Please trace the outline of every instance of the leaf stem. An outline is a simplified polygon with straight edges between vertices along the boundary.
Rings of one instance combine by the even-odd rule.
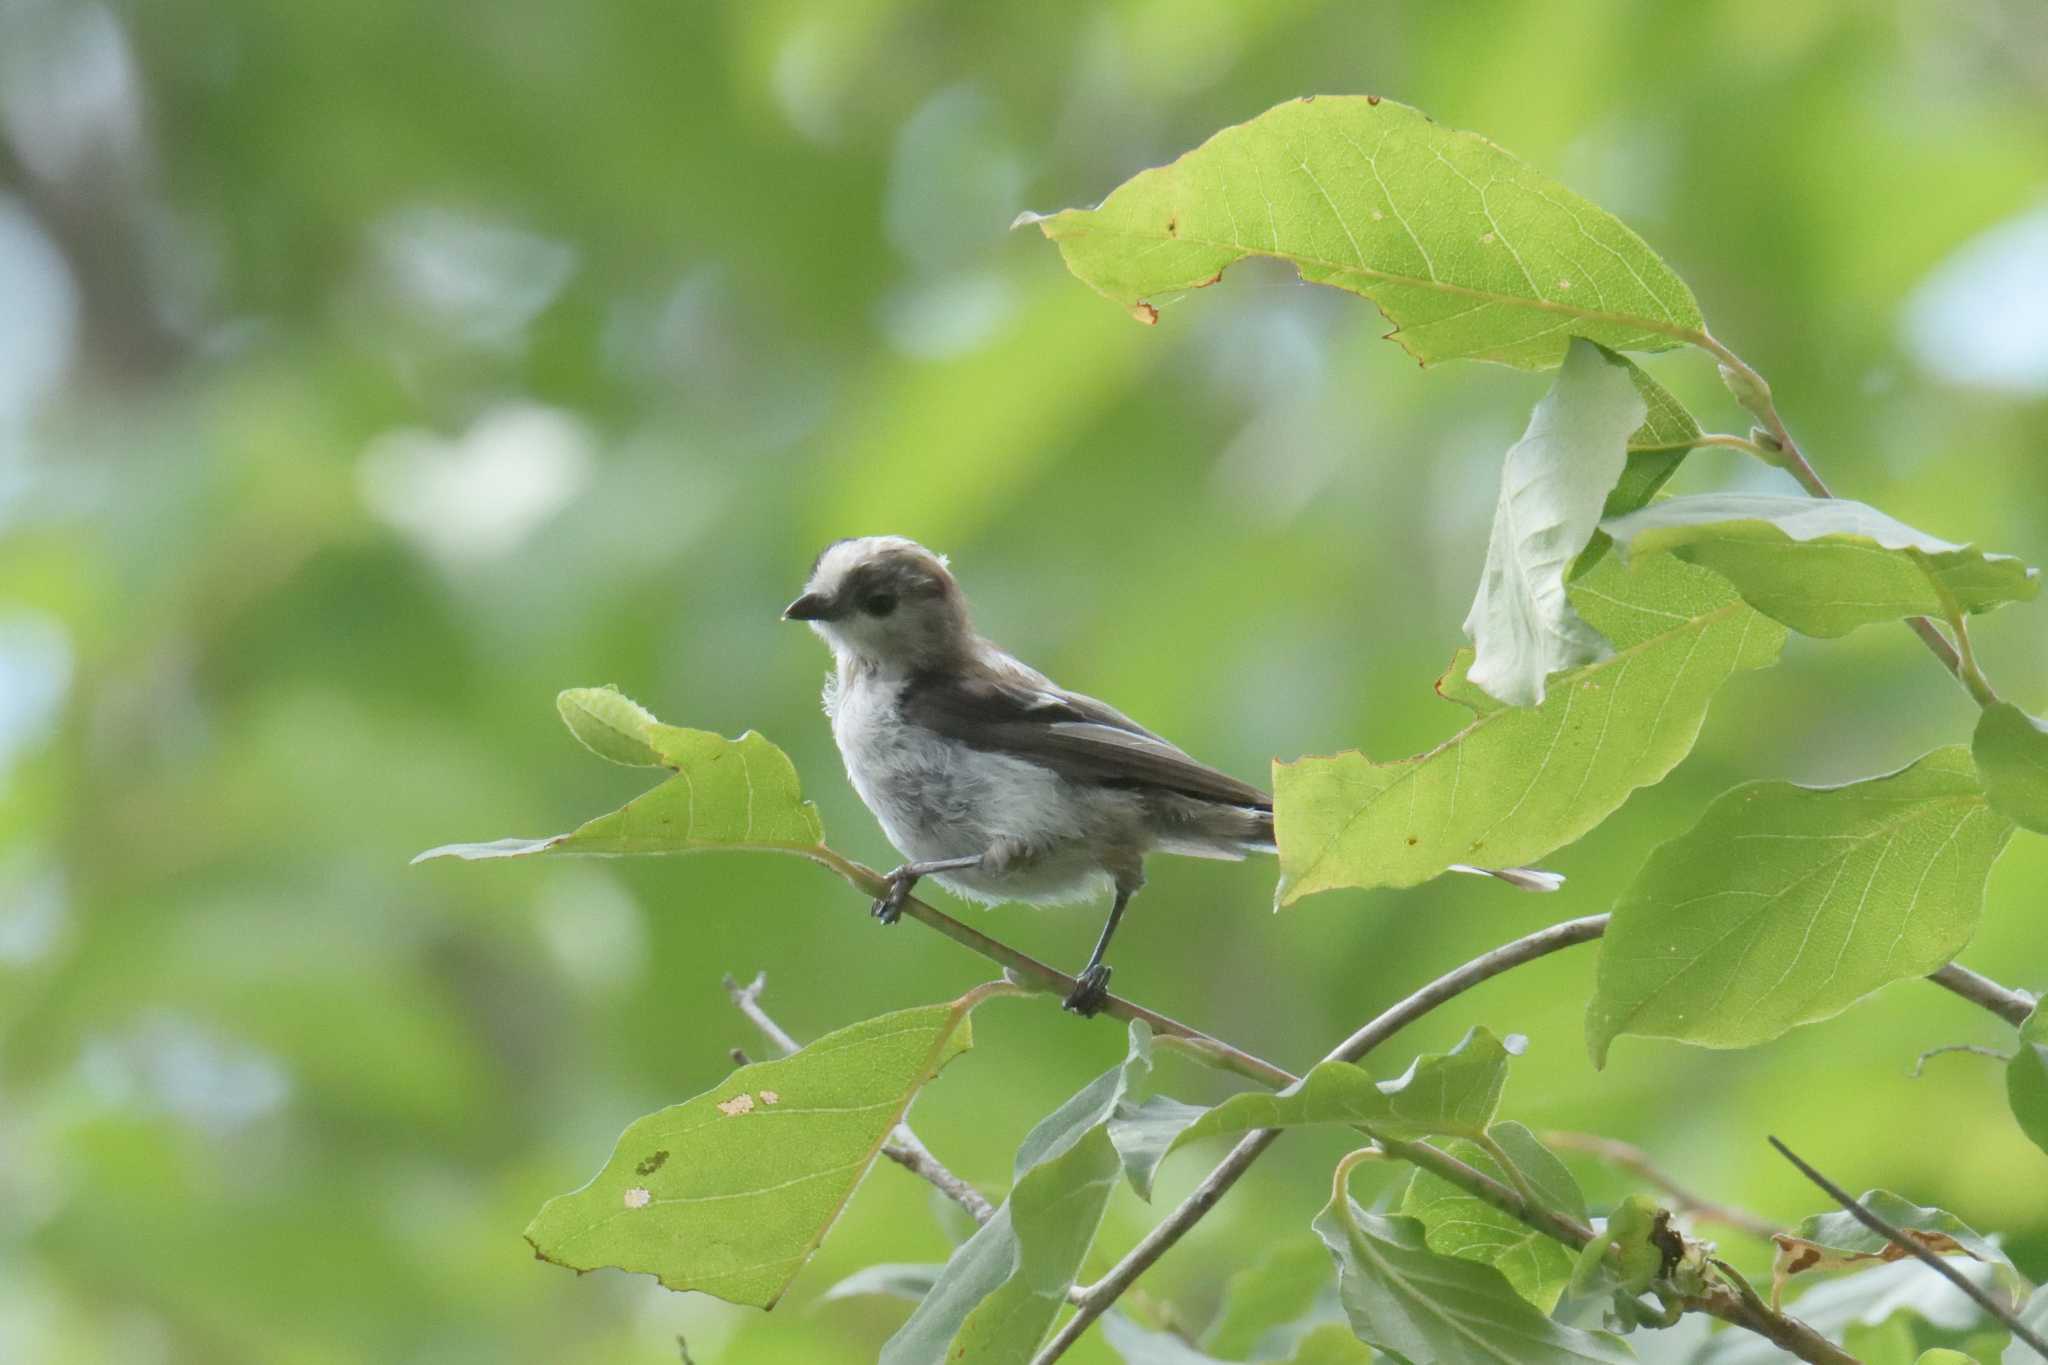
[[[2011,1311],[2000,1304],[1938,1255],[1865,1206],[1772,1136],[1767,1141],[1804,1175],[1838,1203],[1860,1223],[1937,1271],[2036,1352],[2044,1360],[2048,1360],[2048,1342]]]
[[[1717,358],[1725,384],[1738,401],[1764,424],[1764,430],[1779,449],[1765,456],[1788,471],[1807,493],[1816,498],[1832,499],[1835,495],[1803,453],[1776,409],[1768,384],[1756,370],[1703,327],[1688,338]],[[1989,682],[1972,663],[1975,681],[1965,674],[1961,655],[1929,617],[1916,615],[1905,621],[1935,657],[1985,706],[1979,691],[1992,695]]]

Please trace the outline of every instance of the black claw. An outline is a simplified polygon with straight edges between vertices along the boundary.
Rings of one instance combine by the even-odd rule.
[[[1113,971],[1107,964],[1097,964],[1084,970],[1077,980],[1077,985],[1064,1001],[1063,1008],[1084,1018],[1091,1017],[1100,1011],[1108,997],[1108,983]]]
[[[901,918],[904,904],[917,880],[916,876],[907,874],[903,868],[898,868],[888,876],[888,890],[884,896],[874,901],[870,913],[884,926],[894,925]]]

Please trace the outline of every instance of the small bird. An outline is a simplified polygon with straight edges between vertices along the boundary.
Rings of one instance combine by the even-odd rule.
[[[836,541],[817,558],[803,593],[784,610],[784,619],[804,621],[832,648],[837,665],[825,685],[824,704],[852,784],[906,862],[894,869],[872,913],[893,925],[916,882],[928,875],[961,897],[985,902],[1063,903],[1113,892],[1108,919],[1065,1007],[1087,1017],[1105,1002],[1111,969],[1103,959],[1130,900],[1144,884],[1143,859],[1153,851],[1229,861],[1276,851],[1273,800],[1265,791],[1206,766],[1104,702],[1064,689],[974,632],[965,599],[945,559],[906,537],[879,536]],[[1532,868],[1493,869],[1458,864],[1448,870],[1493,877],[1526,891],[1553,891],[1563,883],[1560,875]]]
[[[819,555],[804,591],[782,615],[808,624],[833,650],[837,667],[827,680],[823,702],[852,784],[904,858],[872,912],[885,924],[895,922],[915,883],[928,875],[957,895],[984,902],[1062,903],[1114,892],[1110,915],[1065,1007],[1085,1017],[1102,1008],[1112,970],[1103,959],[1130,900],[1144,883],[1143,859],[1153,851],[1236,861],[1250,852],[1275,852],[1273,801],[1263,790],[1214,770],[1101,701],[1064,689],[974,632],[965,598],[944,558],[901,536],[838,540]]]

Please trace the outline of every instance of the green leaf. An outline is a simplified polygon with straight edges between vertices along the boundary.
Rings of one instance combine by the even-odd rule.
[[[965,1360],[999,1365],[1028,1362],[1058,1315],[1096,1233],[1121,1165],[1105,1129],[1108,1121],[1151,1070],[1151,1035],[1143,1023],[1132,1023],[1127,1061],[1094,1081],[1033,1128],[1017,1151],[1011,1195],[948,1261],[935,1286],[883,1348],[880,1365],[940,1365]]]
[[[1141,1198],[1150,1201],[1157,1168],[1182,1132],[1208,1112],[1206,1107],[1188,1104],[1165,1096],[1151,1096],[1138,1105],[1126,1105],[1109,1124],[1109,1133],[1131,1186]]]
[[[1073,209],[1035,220],[1075,275],[1146,322],[1157,322],[1154,298],[1214,283],[1235,262],[1256,256],[1285,260],[1308,282],[1335,286],[1372,299],[1397,329],[1390,335],[1423,364],[1465,357],[1539,370],[1558,364],[1573,334],[1619,350],[1663,350],[1697,339],[1704,325],[1692,293],[1640,238],[1607,213],[1480,136],[1441,128],[1416,109],[1372,96],[1326,96],[1290,101],[1217,135],[1171,164],[1135,175],[1094,209]]]
[[[655,736],[663,728],[652,714],[613,687],[568,689],[557,695],[557,710],[572,734],[594,753],[613,762],[629,766],[661,766],[663,757],[655,744]]]
[[[1898,773],[1838,787],[1811,788],[1780,782],[1745,783],[1717,798],[1690,832],[1656,850],[1616,908],[1601,947],[1596,989],[1588,1011],[1588,1039],[1595,1065],[1603,1065],[1611,1041],[1622,1033],[1673,1038],[1712,1047],[1744,1047],[1775,1038],[1795,1026],[1832,1016],[1888,982],[1934,971],[1969,941],[1980,913],[1985,879],[2013,826],[1988,808],[1966,748],[1954,746],[1932,752]]]
[[[1791,1277],[1802,1273],[1869,1266],[1914,1258],[1884,1235],[1867,1227],[1847,1211],[1839,1209],[1807,1218],[1789,1233],[1777,1235],[1773,1271],[1773,1301]],[[2032,1289],[2003,1252],[1954,1215],[1937,1208],[1919,1206],[1883,1189],[1864,1192],[1858,1202],[1936,1255],[1966,1257],[1988,1265],[2010,1308],[2017,1309]]]
[[[1988,800],[1999,813],[2032,831],[2048,833],[2048,726],[2007,702],[1984,708],[1974,732],[1972,750]]]
[[[1946,1348],[1935,1348],[1927,1351],[1918,1357],[1916,1365],[1979,1365],[1973,1358],[1959,1351]]]
[[[770,851],[810,855],[820,850],[824,833],[814,805],[803,799],[795,770],[785,753],[754,731],[729,740],[712,733],[663,725],[635,704],[611,689],[576,689],[562,693],[557,705],[575,737],[595,752],[619,763],[643,763],[647,754],[676,775],[612,813],[595,818],[569,833],[546,838],[443,845],[415,856],[414,863],[445,856],[473,860],[547,854],[656,854],[724,850]]]
[[[605,1266],[654,1275],[669,1289],[705,1291],[735,1303],[772,1308],[824,1236],[921,1087],[971,1043],[970,1012],[982,1001],[1009,988],[982,987],[948,1003],[895,1012],[833,1032],[786,1058],[742,1066],[712,1090],[628,1125],[604,1168],[583,1188],[546,1202],[525,1233],[540,1258],[581,1272]]]
[[[2010,1107],[2022,1131],[2044,1152],[2048,1152],[2048,1007],[2037,1006],[2020,1029],[2017,1052],[2007,1065],[2006,1079]]]
[[[1157,1165],[1165,1156],[1199,1139],[1263,1129],[1330,1124],[1363,1125],[1376,1134],[1406,1139],[1437,1135],[1478,1136],[1494,1117],[1505,1082],[1509,1049],[1486,1028],[1473,1028],[1450,1053],[1419,1055],[1400,1078],[1378,1083],[1363,1068],[1341,1060],[1320,1062],[1294,1085],[1278,1093],[1246,1092],[1182,1119],[1176,1131],[1149,1120],[1142,1122],[1142,1141],[1136,1141],[1128,1120],[1112,1121],[1112,1132],[1121,1135],[1127,1174],[1141,1192],[1149,1190]]]
[[[1336,1261],[1341,1297],[1356,1334],[1369,1344],[1415,1365],[1472,1365],[1476,1362],[1497,1362],[1501,1365],[1617,1365],[1636,1359],[1617,1339],[1556,1324],[1529,1304],[1495,1267],[1437,1252],[1427,1247],[1423,1223],[1413,1217],[1369,1215],[1340,1190],[1312,1224]]]
[[[1506,453],[1488,553],[1478,590],[1463,627],[1476,646],[1468,680],[1509,705],[1530,706],[1543,700],[1545,680],[1552,674],[1611,654],[1609,643],[1576,614],[1566,593],[1566,576],[1598,527],[1603,506],[1627,463],[1626,441],[1647,416],[1647,407],[1629,373],[1589,342],[1574,340],[1550,392],[1536,406],[1524,436]]]
[[[1407,1187],[1399,1211],[1423,1223],[1426,1245],[1433,1251],[1495,1266],[1519,1294],[1547,1315],[1554,1309],[1572,1273],[1575,1258],[1568,1248],[1430,1171],[1417,1168]],[[1506,1152],[1546,1206],[1586,1222],[1588,1217],[1583,1195],[1569,1170],[1521,1124],[1505,1121],[1490,1128],[1491,1137]],[[1439,1143],[1447,1153],[1506,1184],[1510,1179],[1486,1149],[1467,1139]]]
[[[1837,638],[1864,624],[1920,615],[1945,616],[1949,602],[1972,614],[2037,595],[2038,573],[2013,557],[1987,553],[1934,538],[1861,503],[1838,499],[1727,493],[1667,499],[1601,525],[1629,557],[1669,552],[1722,574],[1759,610],[1807,635]]]
[[[1437,747],[1410,759],[1377,763],[1357,751],[1273,765],[1281,875],[1276,901],[1284,906],[1316,892],[1343,887],[1408,887],[1430,880],[1456,863],[1500,867],[1534,863],[1597,826],[1638,788],[1659,781],[1691,750],[1711,698],[1735,672],[1771,664],[1782,646],[1785,630],[1745,605],[1724,579],[1665,557],[1630,571],[1604,561],[1572,585],[1574,606],[1616,647],[1614,657],[1556,678],[1542,705],[1531,708],[1502,708],[1464,678],[1470,654],[1461,652],[1437,690],[1477,712],[1470,724]]]
[[[1628,460],[1624,472],[1608,496],[1602,510],[1602,520],[1627,514],[1647,504],[1672,476],[1689,451],[1697,445],[1703,433],[1696,419],[1671,393],[1633,362],[1617,355],[1612,357],[1625,366],[1647,410],[1643,422],[1627,441]]]

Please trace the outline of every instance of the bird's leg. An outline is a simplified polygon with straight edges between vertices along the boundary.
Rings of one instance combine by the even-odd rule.
[[[904,904],[918,880],[928,875],[978,866],[984,861],[984,854],[922,862],[909,862],[901,865],[888,874],[888,891],[873,902],[871,914],[884,925],[893,925],[901,916]]]
[[[1112,969],[1102,961],[1134,890],[1120,885],[1106,923],[1086,965],[1077,978],[1077,985],[1064,1002],[1064,1008],[1086,1018],[1098,1013],[1107,997]]]

